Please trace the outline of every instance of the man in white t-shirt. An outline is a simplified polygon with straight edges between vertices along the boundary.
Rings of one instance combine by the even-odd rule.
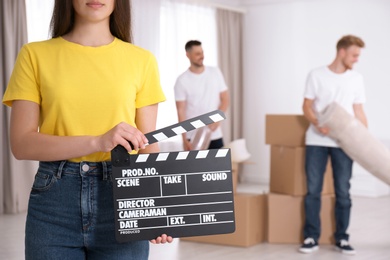
[[[190,62],[190,67],[177,78],[174,89],[179,122],[219,109],[225,113],[229,104],[229,95],[227,86],[220,70],[215,67],[204,66],[203,62],[204,58],[204,54],[200,41],[192,40],[185,44],[186,55]],[[208,149],[217,149],[223,147],[223,136],[219,121],[208,126],[212,132],[210,137],[211,141]],[[183,134],[183,144],[185,150],[192,150],[191,144],[191,140],[194,136],[194,131]]]
[[[308,76],[304,96],[303,111],[305,116],[311,123],[306,133],[306,151],[305,168],[307,180],[307,193],[305,197],[305,212],[304,241],[299,251],[303,253],[310,253],[318,249],[318,240],[320,236],[320,220],[321,196],[324,174],[329,156],[331,159],[336,197],[335,211],[336,229],[334,236],[336,242],[335,247],[340,252],[351,255],[356,253],[349,243],[349,236],[346,232],[349,224],[351,208],[350,187],[350,181],[352,174],[352,167],[353,161],[338,146],[335,141],[328,137],[329,129],[318,125],[317,114],[332,102],[336,102],[367,126],[367,120],[363,108],[365,97],[364,85],[362,76],[352,68],[359,58],[361,48],[366,44],[356,36],[348,35],[341,38],[337,44],[337,55],[333,62],[329,65],[312,70]]]

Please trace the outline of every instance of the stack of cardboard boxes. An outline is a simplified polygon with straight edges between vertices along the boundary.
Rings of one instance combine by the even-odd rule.
[[[306,179],[304,166],[305,156],[305,132],[310,124],[302,115],[266,115],[266,144],[271,145],[270,184],[270,194],[252,194],[236,193],[238,174],[238,166],[233,164],[233,178],[236,231],[230,234],[190,237],[181,238],[181,240],[216,244],[246,247],[266,241],[270,243],[284,243],[299,244],[303,241],[304,209],[304,197],[306,193]],[[334,207],[335,200],[331,168],[329,162],[325,175],[322,195],[321,216],[321,235],[319,243],[324,244],[333,244],[333,235],[335,230]]]
[[[305,158],[305,133],[310,123],[301,115],[266,115],[266,144],[270,144],[271,153],[270,174],[270,191],[267,202],[268,206],[267,227],[267,241],[270,243],[292,243],[297,244],[302,243],[303,239],[304,211],[304,197],[306,193],[306,181],[304,164]],[[329,162],[325,175],[322,195],[321,218],[321,235],[319,243],[324,244],[328,244],[333,243],[333,236],[335,228],[334,211],[334,192],[331,168]]]
[[[184,241],[189,241],[233,246],[246,247],[261,243],[265,241],[266,209],[266,194],[255,194],[237,193],[236,190],[238,179],[238,165],[233,163],[232,169],[234,200],[235,222],[236,228],[235,232],[230,234],[212,235],[207,236],[185,237],[180,239]]]

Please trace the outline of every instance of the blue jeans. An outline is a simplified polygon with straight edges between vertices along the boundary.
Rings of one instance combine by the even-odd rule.
[[[115,226],[110,162],[93,163],[89,162],[74,163],[64,161],[60,162],[40,162],[30,196],[26,225],[25,248],[25,260],[52,260],[57,259],[68,260],[132,259],[136,260],[148,259],[149,241],[140,241],[125,243],[118,243],[115,239]]]
[[[352,166],[353,162],[340,148],[316,146],[306,146],[306,153],[305,166],[307,181],[307,193],[305,197],[305,213],[304,238],[311,237],[317,241],[319,239],[321,230],[320,219],[321,197],[324,175],[329,155],[331,159],[336,199],[335,210],[336,230],[334,235],[336,242],[340,241],[342,239],[348,240],[349,236],[346,232],[349,225],[351,206],[351,200],[349,192],[350,188],[350,181],[352,174]]]
[[[208,149],[219,149],[223,147],[224,146],[223,139],[224,138],[220,138],[220,139],[211,140],[210,144],[209,145]]]

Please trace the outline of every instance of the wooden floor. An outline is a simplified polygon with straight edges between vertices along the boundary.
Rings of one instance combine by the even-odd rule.
[[[183,241],[179,239],[175,239],[174,243],[167,245],[151,245],[150,256],[150,260],[210,260],[264,259],[275,260],[283,259],[294,260],[301,259],[334,260],[354,259],[369,260],[390,260],[390,196],[375,198],[354,197],[350,228],[349,232],[351,235],[350,241],[357,251],[357,255],[353,256],[347,256],[335,251],[332,246],[320,246],[320,250],[312,254],[308,255],[300,254],[297,250],[300,245],[279,245],[264,243],[247,248],[221,246]],[[0,259],[9,260],[20,260],[24,259],[23,248],[25,214],[19,214],[17,215],[0,215]]]

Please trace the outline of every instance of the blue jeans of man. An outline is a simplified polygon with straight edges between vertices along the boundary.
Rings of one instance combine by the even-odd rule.
[[[321,195],[323,184],[324,175],[329,156],[331,160],[336,198],[335,209],[336,230],[334,237],[337,242],[343,239],[348,240],[349,236],[346,232],[349,224],[351,208],[350,187],[350,180],[352,176],[352,167],[353,161],[346,155],[342,149],[333,147],[313,146],[307,145],[306,150],[305,166],[307,181],[307,193],[305,197],[305,213],[304,238],[311,237],[317,241],[318,241],[321,231],[320,217],[321,201]]]
[[[84,260],[123,259],[144,260],[148,259],[149,241],[140,241],[125,243],[118,243],[115,238],[114,202],[113,200],[110,162],[87,162],[75,163],[62,161],[60,162],[40,162],[30,196],[28,212],[26,223],[25,250],[25,260]]]
[[[208,149],[219,149],[223,147],[224,145],[223,138],[218,138],[220,139],[211,140],[210,144],[209,145]]]

